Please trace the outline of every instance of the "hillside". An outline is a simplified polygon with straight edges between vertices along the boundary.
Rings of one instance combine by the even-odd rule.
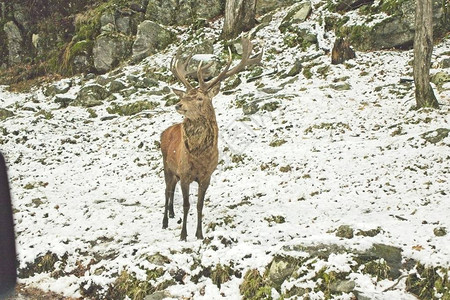
[[[103,75],[87,74],[68,78],[36,88],[27,93],[12,93],[3,85],[0,90],[0,149],[8,162],[16,227],[20,283],[70,297],[97,299],[316,299],[449,299],[450,229],[449,211],[450,85],[448,75],[450,41],[447,35],[434,46],[432,70],[434,90],[442,106],[439,110],[414,109],[414,86],[412,82],[412,50],[356,51],[356,58],[339,65],[332,65],[329,52],[335,39],[334,31],[327,31],[320,14],[314,14],[295,28],[306,29],[317,37],[316,42],[292,41],[292,33],[280,34],[280,26],[292,7],[288,6],[274,11],[262,25],[251,32],[253,42],[265,51],[262,64],[228,80],[214,101],[220,132],[220,161],[207,194],[204,212],[205,241],[197,241],[194,236],[196,221],[196,188],[192,188],[187,242],[179,241],[182,207],[181,192],[177,186],[175,198],[175,219],[169,219],[169,229],[162,230],[164,186],[159,140],[162,130],[183,119],[174,109],[176,98],[169,88],[178,87],[167,68],[180,45],[191,47],[201,38],[212,40],[214,52],[221,61],[226,50],[219,38],[222,20],[211,21],[198,35],[188,27],[176,27],[179,41],[133,65],[124,63]],[[348,12],[349,22],[358,24],[360,16]],[[318,12],[326,10],[318,0],[311,4]]]

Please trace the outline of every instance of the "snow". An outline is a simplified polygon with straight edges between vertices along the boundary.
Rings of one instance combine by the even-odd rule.
[[[218,94],[214,100],[220,133],[220,163],[209,187],[204,210],[204,234],[210,244],[195,240],[196,213],[195,206],[196,185],[191,186],[191,208],[188,220],[188,242],[179,242],[181,226],[177,221],[182,213],[181,192],[177,187],[175,198],[175,219],[169,220],[169,229],[161,230],[164,199],[164,184],[161,153],[155,144],[164,128],[182,120],[172,107],[165,107],[161,96],[140,92],[128,98],[118,96],[118,103],[146,100],[160,102],[161,106],[153,111],[102,121],[109,103],[94,108],[99,117],[91,119],[86,109],[72,106],[62,109],[40,90],[25,94],[12,93],[0,87],[0,107],[13,111],[16,115],[0,122],[9,134],[1,136],[0,148],[8,163],[16,226],[18,255],[21,269],[49,251],[60,256],[68,254],[67,271],[73,270],[79,260],[86,266],[92,258],[96,261],[83,275],[54,278],[49,273],[37,274],[20,282],[80,298],[79,285],[93,283],[106,286],[124,269],[145,280],[145,271],[159,267],[146,259],[157,252],[171,260],[162,267],[168,271],[184,270],[187,274],[182,283],[169,287],[168,291],[174,298],[189,297],[196,299],[239,299],[239,287],[243,278],[233,277],[219,288],[203,276],[196,284],[190,280],[199,269],[190,269],[196,263],[202,266],[232,265],[243,274],[249,269],[263,270],[285,245],[339,244],[355,250],[365,250],[375,242],[400,247],[405,258],[411,258],[428,265],[450,267],[450,241],[448,235],[439,238],[432,233],[435,227],[450,228],[449,137],[434,145],[420,137],[424,132],[450,127],[448,89],[437,93],[443,106],[440,110],[410,110],[414,103],[413,84],[399,84],[399,78],[411,77],[412,52],[384,51],[360,53],[345,65],[329,65],[330,57],[314,47],[303,53],[296,48],[285,48],[277,31],[280,16],[276,15],[271,25],[258,32],[255,41],[265,49],[264,70],[288,69],[296,59],[318,55],[311,80],[302,75],[280,79],[274,76],[264,76],[257,82],[243,82],[232,95]],[[353,274],[358,289],[371,299],[415,299],[400,285],[393,291],[382,292],[394,282],[377,282],[367,275]],[[250,93],[265,103],[276,101],[281,106],[273,112],[261,111],[246,118],[235,104],[236,99]],[[172,47],[167,52],[158,54],[137,65],[123,68],[123,76],[142,72],[146,66],[167,66],[176,48]],[[381,233],[373,237],[355,236],[351,239],[337,238],[334,231],[341,225],[349,225],[357,231],[381,228]],[[349,254],[332,254],[326,266],[331,270],[348,271],[352,261]],[[434,58],[450,48],[449,39],[435,47]],[[75,96],[83,79],[75,78],[75,84],[65,96]],[[342,77],[352,88],[338,92],[332,86],[341,83]],[[265,94],[259,86],[284,88],[274,94]],[[280,224],[268,221],[272,216],[284,216],[285,222]],[[319,33],[323,42],[322,46],[329,49],[331,38]],[[283,139],[287,142],[278,147],[268,146],[275,139]],[[326,76],[318,75],[317,68],[330,66]],[[43,109],[54,115],[48,119],[36,113]],[[240,155],[242,162],[233,162],[232,155]],[[267,53],[276,53],[276,59],[267,59]],[[310,299],[322,299],[318,292]],[[67,79],[57,84],[67,86]],[[290,165],[290,171],[279,170]],[[338,299],[351,299],[345,294]]]

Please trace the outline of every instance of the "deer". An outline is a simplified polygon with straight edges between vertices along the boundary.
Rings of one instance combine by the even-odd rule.
[[[228,47],[228,60],[223,70],[215,77],[206,81],[203,76],[203,72],[209,65],[202,67],[201,61],[197,68],[198,87],[194,87],[186,78],[187,73],[186,69],[193,55],[191,54],[182,64],[176,55],[171,60],[170,69],[174,76],[185,86],[186,90],[171,89],[180,99],[175,108],[177,112],[184,116],[182,123],[178,123],[169,127],[162,132],[160,142],[163,159],[165,186],[165,199],[163,223],[163,229],[168,228],[168,217],[174,218],[174,209],[173,205],[175,186],[180,182],[183,200],[183,220],[180,240],[186,241],[187,235],[187,218],[190,207],[189,196],[190,183],[198,182],[197,209],[197,220],[196,239],[203,240],[202,222],[204,201],[206,192],[210,184],[211,177],[217,166],[219,153],[218,146],[218,127],[212,99],[219,93],[221,82],[251,65],[260,64],[262,57],[263,51],[251,57],[253,46],[249,38],[245,37],[242,40],[242,59],[237,65],[230,69],[232,62],[231,51]]]

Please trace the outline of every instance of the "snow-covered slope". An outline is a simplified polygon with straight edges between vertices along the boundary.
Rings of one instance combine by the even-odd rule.
[[[191,213],[188,220],[188,242],[180,242],[181,191],[177,188],[175,199],[175,219],[171,219],[167,230],[161,229],[164,198],[164,183],[161,157],[157,144],[160,134],[165,128],[183,119],[171,106],[165,107],[163,96],[141,89],[126,98],[117,94],[117,104],[146,100],[160,103],[160,107],[130,116],[108,117],[109,102],[89,109],[72,106],[63,108],[40,90],[27,94],[16,94],[0,89],[0,106],[13,112],[14,116],[1,121],[0,148],[8,162],[16,224],[18,253],[23,283],[75,297],[106,295],[107,288],[125,271],[135,279],[155,286],[166,282],[166,296],[183,299],[241,299],[239,288],[248,269],[257,269],[262,273],[276,255],[302,256],[289,250],[296,246],[337,245],[353,253],[366,251],[376,243],[401,248],[403,260],[413,259],[426,265],[450,267],[450,241],[448,235],[438,236],[434,233],[450,228],[449,135],[435,143],[429,141],[438,128],[449,128],[450,97],[448,88],[436,93],[442,106],[440,110],[414,110],[414,85],[400,82],[400,78],[411,78],[412,52],[384,51],[357,54],[357,58],[342,65],[331,65],[329,56],[321,48],[329,48],[333,42],[316,27],[323,40],[317,49],[313,46],[307,51],[284,47],[277,28],[279,21],[276,14],[273,22],[256,34],[255,42],[265,49],[264,68],[266,74],[256,81],[246,82],[246,72],[242,77],[244,82],[228,95],[221,93],[214,99],[220,131],[220,164],[213,176],[204,211],[205,241],[197,241],[194,235],[196,223],[196,187],[191,187]],[[350,271],[353,254],[335,253],[325,261],[313,263],[310,279],[285,281],[279,291],[272,290],[273,298],[295,286],[312,287],[309,296],[313,299],[325,298],[324,291],[314,290],[313,278],[319,269],[349,272],[355,290],[371,299],[414,299],[405,289],[404,281],[390,291],[382,291],[394,284],[393,280],[376,280],[373,276],[360,271]],[[148,66],[167,66],[176,48],[175,44],[167,51],[149,58],[139,65],[127,67],[116,73],[125,81],[128,74],[140,76]],[[303,66],[310,68],[312,76],[309,80],[302,74],[282,79],[271,70],[289,70],[296,59],[303,60]],[[219,287],[205,270],[216,270],[219,264],[233,270]],[[79,77],[68,80],[75,83],[65,96],[74,97],[82,85],[90,84]],[[259,108],[269,104],[254,114],[244,115],[241,105],[256,101]],[[335,232],[342,225],[348,225],[356,235],[350,238],[338,237]],[[434,60],[450,48],[448,39],[435,47]],[[52,262],[49,272],[39,272],[36,264],[44,264],[46,259]],[[335,299],[351,299],[353,292],[334,294]],[[375,229],[375,235],[356,234]],[[170,85],[161,81],[158,90]],[[432,73],[439,71],[435,63]]]

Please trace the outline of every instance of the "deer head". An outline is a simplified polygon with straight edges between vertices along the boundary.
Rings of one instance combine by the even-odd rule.
[[[170,68],[175,77],[186,87],[186,91],[174,89],[172,90],[180,97],[180,101],[176,108],[178,112],[188,117],[188,112],[192,106],[192,108],[197,107],[206,100],[210,100],[219,92],[221,82],[227,78],[245,69],[246,66],[252,65],[260,63],[263,53],[262,51],[254,56],[250,57],[253,49],[253,45],[250,41],[248,37],[242,37],[242,45],[243,51],[241,61],[234,67],[230,69],[232,61],[232,56],[230,48],[228,48],[228,61],[223,71],[217,76],[206,82],[203,76],[204,70],[208,69],[211,65],[211,63],[203,67],[201,61],[197,69],[198,87],[194,88],[186,78],[188,74],[186,69],[193,55],[190,55],[182,64],[177,57],[172,58]],[[197,99],[197,104],[189,103]]]

